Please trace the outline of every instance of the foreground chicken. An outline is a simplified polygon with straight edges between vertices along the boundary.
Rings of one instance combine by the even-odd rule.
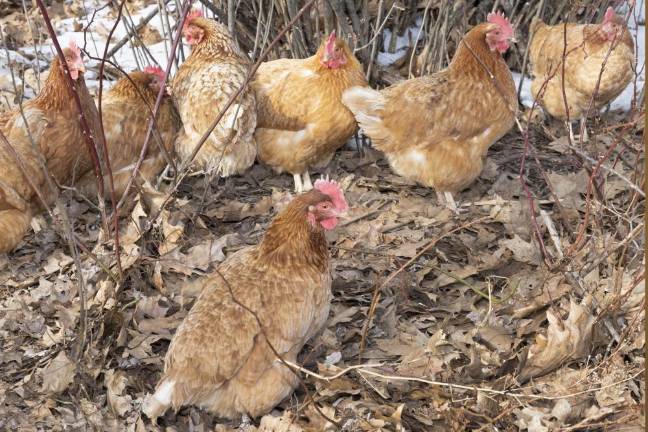
[[[191,54],[178,70],[171,85],[171,92],[184,126],[177,141],[176,150],[182,160],[186,160],[192,153],[199,140],[224,107],[227,101],[243,84],[250,63],[248,58],[238,46],[225,27],[213,20],[204,18],[199,10],[194,10],[188,16],[182,30],[186,42],[192,46]],[[253,136],[256,125],[256,108],[252,90],[247,88],[230,107],[202,147],[194,160],[194,167],[214,173],[224,177],[242,173],[253,164],[256,157],[256,144]]]
[[[143,71],[130,72],[129,78],[123,77],[108,91],[102,101],[102,115],[104,130],[113,176],[115,191],[118,198],[123,193],[143,147],[150,118],[164,75],[160,68],[148,67]],[[156,119],[155,128],[140,170],[141,177],[150,182],[164,168],[166,161],[161,146],[170,154],[180,126],[179,118],[169,96],[165,94]],[[90,171],[81,182],[84,187],[82,191],[90,195],[96,187],[94,172]],[[104,182],[107,189],[108,185],[107,178]]]
[[[488,148],[499,139],[513,126],[517,107],[516,89],[510,72],[501,54],[506,52],[513,37],[513,28],[502,14],[489,14],[486,22],[475,27],[464,36],[448,68],[434,74],[405,81],[380,91],[364,88],[352,88],[343,94],[343,102],[354,114],[359,124],[376,148],[384,152],[393,170],[400,175],[436,189],[439,200],[456,210],[452,193],[464,189],[480,174]]]
[[[308,170],[313,167],[326,166],[337,149],[344,145],[357,129],[357,124],[352,114],[341,102],[341,94],[351,86],[367,86],[361,66],[345,42],[337,38],[334,31],[322,44],[315,55],[306,59],[280,59],[264,63],[259,67],[252,84],[257,98],[258,112],[257,129],[255,135],[258,146],[259,159],[279,172],[287,171],[294,175],[295,190],[299,192],[313,188]]]
[[[581,25],[571,23],[548,26],[539,19],[534,19],[529,30],[533,36],[530,46],[530,58],[534,79],[532,83],[532,93],[550,115],[564,121],[570,120],[568,127],[573,140],[571,119],[581,120],[581,127],[586,134],[585,124],[587,113],[594,113],[619,95],[632,79],[635,60],[633,40],[623,19],[610,7],[606,12],[602,23]],[[564,79],[564,89],[569,110],[567,115],[563,93],[562,65],[563,51],[566,55]],[[593,97],[592,111],[588,110]],[[565,50],[565,27],[567,46]]]
[[[92,163],[81,129],[78,110],[68,85],[63,66],[56,56],[51,64],[48,77],[39,95],[23,105],[24,116],[18,111],[3,119],[2,131],[13,150],[9,149],[6,142],[0,142],[0,206],[0,252],[10,252],[21,241],[29,227],[32,215],[43,207],[33,187],[40,191],[44,200],[50,204],[54,201],[57,191],[53,191],[48,185],[40,161],[44,162],[55,184],[68,185],[83,173],[92,169]],[[92,97],[87,90],[83,76],[85,69],[79,48],[73,41],[63,50],[67,65],[91,132],[97,146],[101,149],[99,117]]]
[[[348,208],[341,188],[334,182],[317,180],[313,190],[298,196],[275,218],[260,244],[239,251],[224,261],[206,283],[202,293],[172,339],[165,360],[164,374],[157,387],[155,394],[147,398],[142,411],[150,418],[157,418],[170,406],[177,410],[184,405],[197,405],[223,417],[234,418],[244,414],[255,417],[267,412],[289,395],[298,383],[298,377],[277,358],[268,343],[286,360],[293,362],[306,342],[321,329],[328,316],[331,294],[331,280],[328,251],[324,231],[335,228],[340,214]]]

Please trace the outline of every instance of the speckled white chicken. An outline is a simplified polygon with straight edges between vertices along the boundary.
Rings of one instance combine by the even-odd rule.
[[[189,57],[181,66],[171,84],[170,90],[183,124],[183,128],[176,143],[176,151],[183,162],[191,155],[200,139],[223,108],[228,100],[240,87],[244,81],[250,62],[247,56],[238,46],[225,27],[213,20],[204,18],[200,11],[195,10],[189,14],[182,30],[186,42],[192,46],[192,51]],[[254,137],[254,131],[256,127],[256,109],[253,91],[247,88],[228,109],[224,116],[208,138],[194,159],[194,168],[215,173],[224,177],[242,173],[253,164],[256,157],[256,145]]]

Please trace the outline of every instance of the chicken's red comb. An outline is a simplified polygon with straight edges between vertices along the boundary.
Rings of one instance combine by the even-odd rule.
[[[611,6],[607,8],[607,9],[604,16],[603,23],[607,23],[612,22],[616,14],[613,8]]]
[[[313,188],[329,196],[333,204],[338,211],[345,211],[348,209],[348,205],[344,197],[344,193],[339,185],[336,181],[326,179],[322,179],[315,181]]]
[[[76,43],[77,42],[73,39],[70,39],[68,43],[68,47],[76,56],[80,56],[80,49]]]
[[[487,22],[498,25],[501,29],[505,36],[513,36],[513,28],[509,20],[505,17],[503,13],[499,12],[489,13],[487,16]]]
[[[203,12],[199,9],[192,9],[187,15],[186,19],[186,23],[190,22],[191,21],[196,18],[202,18],[203,16]]]
[[[327,39],[325,45],[326,51],[330,53],[333,51],[334,46],[336,39],[336,32],[337,31],[333,30]]]
[[[154,75],[160,79],[161,81],[164,77],[164,71],[158,66],[146,66],[143,71],[150,74]]]

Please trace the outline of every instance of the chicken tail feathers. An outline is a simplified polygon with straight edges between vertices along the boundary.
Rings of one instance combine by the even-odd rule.
[[[152,395],[147,395],[142,406],[142,412],[148,417],[153,420],[165,413],[167,409],[171,406],[174,392],[175,382],[164,378],[157,387],[156,392]]]
[[[0,211],[0,253],[10,252],[20,243],[29,228],[31,219],[31,212],[14,209],[9,210],[4,210]]]
[[[383,124],[381,113],[386,101],[384,95],[380,92],[367,87],[352,87],[344,92],[342,96],[342,102],[353,114],[366,135],[370,137],[373,142],[386,138],[387,132]]]

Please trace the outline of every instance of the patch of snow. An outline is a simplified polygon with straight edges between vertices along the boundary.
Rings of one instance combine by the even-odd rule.
[[[390,43],[391,45],[392,31],[389,29],[384,29],[382,34],[383,42],[382,50],[377,54],[377,64],[384,66],[388,66],[392,64],[403,56],[411,44],[416,40],[417,36],[421,30],[423,18],[419,16],[413,25],[407,28],[402,36],[394,35],[396,38],[395,53],[389,53],[388,50]]]
[[[533,104],[533,98],[531,92],[531,77],[525,76],[520,93],[520,97],[522,104],[526,107],[531,107]],[[516,89],[519,87],[520,81],[522,78],[522,73],[511,71],[512,75],[515,85]]]
[[[630,111],[633,100],[640,94],[645,84],[645,19],[644,0],[638,0],[636,3],[635,15],[631,16],[628,24],[629,30],[635,41],[635,50],[637,58],[637,72],[636,84],[633,80],[615,100],[611,102],[610,109],[617,110]]]

